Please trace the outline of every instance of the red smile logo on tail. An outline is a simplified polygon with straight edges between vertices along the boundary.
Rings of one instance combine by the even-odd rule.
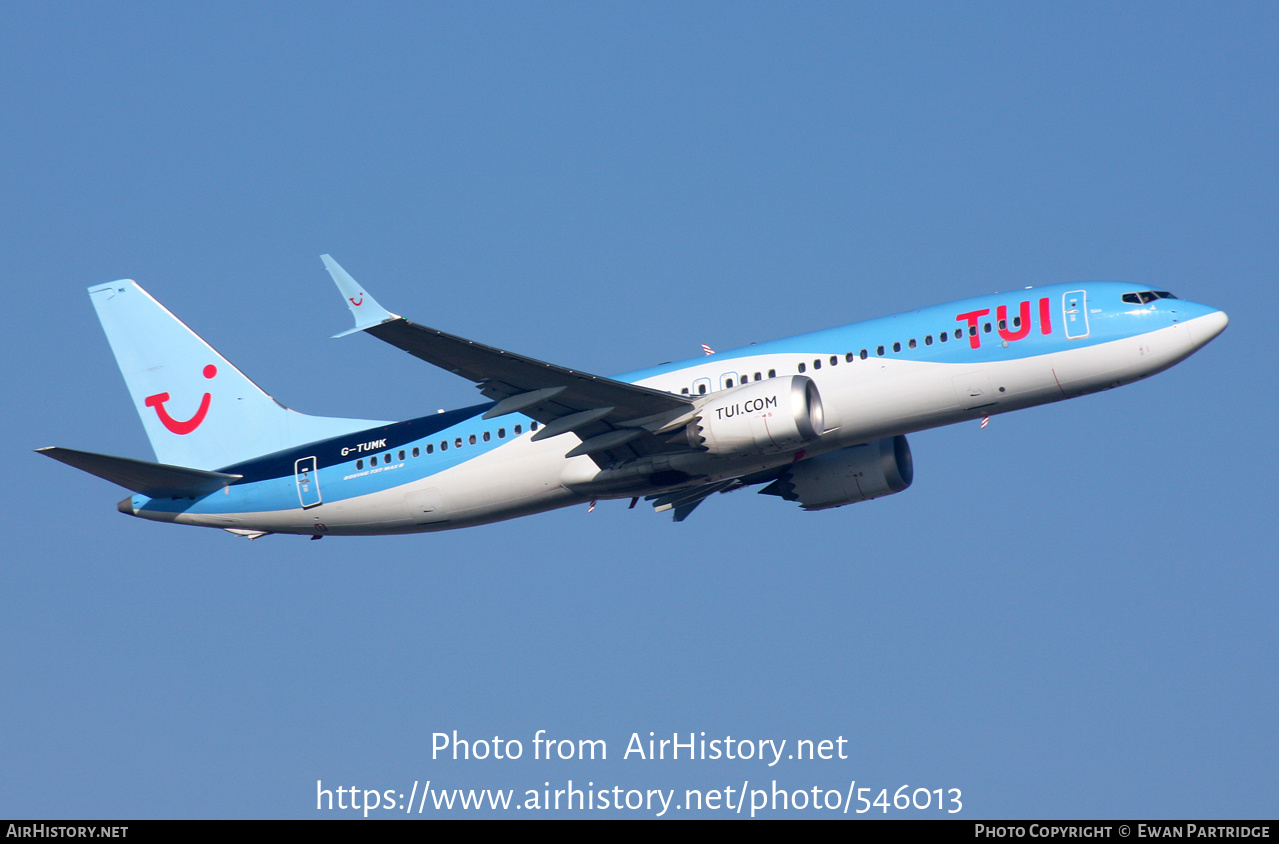
[[[170,398],[170,393],[163,392],[145,398],[144,402],[146,406],[155,408],[158,417],[166,429],[175,434],[182,435],[188,434],[197,429],[204,420],[211,404],[211,394],[207,392],[203,394],[199,407],[195,414],[187,420],[175,420],[168,412],[164,405]],[[212,379],[217,373],[217,367],[211,364],[205,367],[202,373],[206,379]]]

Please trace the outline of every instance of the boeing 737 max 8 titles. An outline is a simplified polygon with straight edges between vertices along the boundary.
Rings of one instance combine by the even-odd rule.
[[[399,422],[309,416],[289,410],[272,399],[132,280],[99,285],[89,292],[159,462],[52,447],[39,452],[132,490],[117,507],[126,514],[157,521],[221,528],[251,538],[276,533],[322,536],[410,533],[473,526],[602,499],[645,498],[680,522],[710,494],[752,485],[813,511],[898,493],[910,485],[914,469],[905,434],[1096,392],[1144,378],[1181,361],[1216,337],[1229,321],[1222,311],[1139,285],[1111,282],[1056,285],[976,298],[686,360],[609,378],[561,367],[428,328],[388,312],[328,255],[322,258],[355,319],[349,333],[363,332],[476,383],[486,402]]]

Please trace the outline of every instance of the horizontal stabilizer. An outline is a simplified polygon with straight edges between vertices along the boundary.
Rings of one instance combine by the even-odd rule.
[[[198,497],[221,489],[242,478],[242,475],[221,473],[57,447],[48,447],[35,450],[39,453],[149,497],[164,498]]]

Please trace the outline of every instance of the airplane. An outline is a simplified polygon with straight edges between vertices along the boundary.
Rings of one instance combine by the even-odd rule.
[[[91,287],[88,291],[159,462],[53,447],[37,452],[120,485],[135,493],[119,502],[119,512],[149,520],[218,528],[252,540],[269,534],[323,536],[401,534],[469,527],[600,500],[643,498],[681,522],[708,496],[750,486],[815,511],[892,495],[909,488],[915,472],[906,434],[1089,394],[1137,381],[1175,365],[1214,339],[1229,324],[1225,312],[1138,284],[1099,282],[1054,285],[974,298],[717,353],[608,378],[559,366],[419,325],[385,309],[328,254],[321,259],[354,317],[354,327],[335,336],[366,333],[475,383],[485,402],[398,422],[307,416],[276,402],[131,279]]]

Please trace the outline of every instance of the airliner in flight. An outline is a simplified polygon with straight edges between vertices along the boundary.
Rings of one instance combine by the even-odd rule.
[[[327,254],[321,257],[354,317],[354,327],[337,336],[363,332],[476,383],[485,402],[398,422],[308,416],[277,403],[132,280],[91,287],[89,293],[156,455],[158,463],[50,446],[38,452],[132,490],[117,509],[147,520],[219,528],[249,539],[277,533],[311,536],[413,533],[473,526],[604,499],[645,499],[680,522],[711,494],[752,486],[815,511],[898,493],[912,484],[913,464],[905,434],[1084,395],[1142,379],[1178,363],[1215,338],[1228,324],[1225,312],[1140,285],[1112,282],[1054,285],[980,297],[769,342],[609,377],[569,369],[421,326],[386,310]]]

